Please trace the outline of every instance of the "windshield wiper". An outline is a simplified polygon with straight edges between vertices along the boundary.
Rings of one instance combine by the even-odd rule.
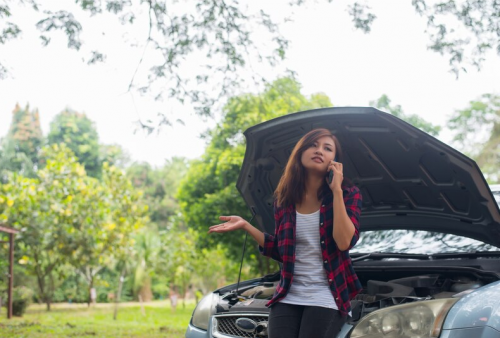
[[[429,260],[433,257],[425,254],[400,253],[383,253],[377,252],[379,253],[354,253],[350,254],[353,262],[358,261],[369,259],[377,260],[381,260],[387,258],[413,259],[422,260]]]
[[[382,253],[378,252],[374,253],[354,253],[350,254],[353,262],[371,259],[372,260],[380,260],[388,258],[406,259],[427,260],[441,259],[458,258],[466,258],[489,257],[500,257],[500,251],[472,251],[470,252],[442,253],[428,255],[426,254],[400,253]]]
[[[470,252],[464,252],[448,253],[444,253],[434,254],[430,256],[434,259],[459,258],[467,258],[488,257],[500,257],[500,251],[472,251]]]

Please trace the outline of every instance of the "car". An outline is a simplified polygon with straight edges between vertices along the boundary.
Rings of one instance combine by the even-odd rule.
[[[350,253],[354,268],[364,288],[352,301],[352,313],[337,336],[341,338],[430,338],[491,338],[500,336],[500,186],[489,186],[479,168],[473,160],[446,144],[394,116],[369,107],[334,107],[294,113],[259,124],[245,131],[246,151],[237,185],[243,199],[255,215],[256,222],[264,232],[274,233],[273,194],[288,158],[296,142],[309,131],[316,128],[327,128],[340,139],[344,152],[344,174],[362,191],[363,203],[360,220],[361,238]],[[278,272],[273,274],[222,287],[207,295],[198,303],[186,332],[185,338],[204,338],[267,337],[267,323],[269,310],[265,305],[272,296],[279,279]]]

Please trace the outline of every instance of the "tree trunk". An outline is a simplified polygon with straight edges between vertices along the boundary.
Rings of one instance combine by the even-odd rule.
[[[90,276],[89,291],[88,302],[88,306],[89,308],[92,301],[92,297],[93,281],[94,279],[91,273]]]
[[[153,300],[153,294],[151,288],[151,279],[148,275],[144,281],[144,282],[139,292],[139,293],[141,296],[143,301],[148,302]]]
[[[47,294],[46,294],[44,277],[42,276],[40,271],[37,271],[37,281],[40,293],[40,299],[43,300],[44,303],[46,303],[46,307],[47,311],[50,311],[51,310],[50,305],[50,300]]]
[[[119,285],[118,290],[115,296],[115,306],[113,319],[116,320],[117,318],[118,307],[120,300],[124,280],[125,272],[126,271],[124,267],[123,269],[119,280]]]
[[[142,315],[145,316],[146,316],[145,310],[142,298],[143,297],[139,294],[138,298],[139,298],[141,310]]]

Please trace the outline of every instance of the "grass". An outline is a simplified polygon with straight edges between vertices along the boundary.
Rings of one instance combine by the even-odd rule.
[[[22,318],[16,317],[10,320],[6,319],[6,308],[1,308],[0,313],[0,337],[5,338],[110,338],[120,337],[129,338],[183,338],[193,310],[195,306],[194,302],[187,302],[184,309],[181,301],[174,312],[171,308],[169,302],[165,301],[144,304],[145,315],[143,315],[139,303],[126,303],[120,304],[117,321],[113,320],[113,312],[114,308],[112,304],[98,304],[90,308],[81,304],[54,304],[51,311],[47,312],[44,306],[33,305],[28,308],[27,312]]]

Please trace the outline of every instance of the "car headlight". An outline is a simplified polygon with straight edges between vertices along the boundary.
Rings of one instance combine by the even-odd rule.
[[[384,309],[376,311],[364,317],[355,327],[350,336],[352,338],[361,338],[365,337],[376,338],[386,338],[395,337],[402,338],[406,337],[417,338],[439,337],[443,322],[450,308],[458,299],[454,298],[452,299],[446,299],[432,300],[394,306]]]
[[[201,299],[197,305],[193,313],[192,318],[192,325],[200,329],[208,330],[209,319],[215,312],[215,304],[214,299],[216,301],[217,295],[210,293]]]

